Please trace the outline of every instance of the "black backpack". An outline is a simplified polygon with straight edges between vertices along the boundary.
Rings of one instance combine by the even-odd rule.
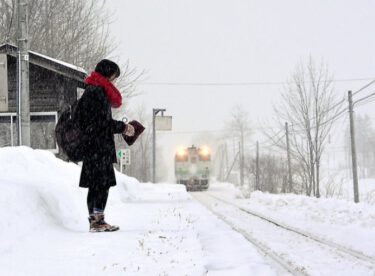
[[[74,103],[62,112],[59,118],[55,128],[55,134],[56,140],[60,150],[62,150],[67,156],[70,161],[77,162],[82,161],[84,152],[84,148],[83,146],[87,140],[86,136],[80,128],[78,124],[75,119],[75,115],[78,103],[76,100]]]

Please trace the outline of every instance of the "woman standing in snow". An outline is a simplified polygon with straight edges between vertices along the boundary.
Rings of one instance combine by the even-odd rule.
[[[76,117],[80,127],[85,133],[89,137],[84,149],[83,164],[81,173],[79,187],[88,188],[87,204],[89,213],[90,232],[116,231],[120,227],[111,225],[105,222],[104,217],[104,212],[109,192],[110,187],[115,186],[116,182],[113,164],[117,162],[114,139],[114,133],[123,133],[128,136],[134,136],[134,127],[121,121],[117,121],[112,118],[112,113],[111,108],[119,108],[122,103],[122,97],[120,93],[113,83],[115,79],[119,77],[120,73],[119,65],[109,60],[104,59],[98,63],[95,69],[85,80],[87,86],[81,98],[78,103]]]

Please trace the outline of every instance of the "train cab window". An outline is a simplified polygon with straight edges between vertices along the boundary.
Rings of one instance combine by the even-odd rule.
[[[197,158],[195,157],[191,157],[190,162],[194,164],[195,163],[197,162]]]

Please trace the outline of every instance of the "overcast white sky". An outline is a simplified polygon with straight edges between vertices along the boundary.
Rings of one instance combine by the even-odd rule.
[[[313,0],[256,1],[246,0],[191,0],[187,1],[173,0],[112,0],[107,2],[108,8],[114,12],[116,20],[110,28],[120,45],[116,53],[122,61],[129,59],[132,65],[148,71],[148,82],[216,82],[220,83],[237,82],[283,82],[290,76],[298,62],[307,60],[310,54],[316,60],[324,59],[336,79],[375,78],[375,38],[374,34],[375,18],[375,1],[365,0]],[[175,131],[215,130],[223,128],[233,106],[240,103],[247,111],[254,126],[259,127],[261,121],[271,116],[272,104],[279,96],[282,85],[268,85],[236,86],[174,86],[140,85],[139,89],[144,93],[130,103],[133,107],[143,102],[151,112],[152,107],[165,107],[168,114],[174,117],[173,126]],[[348,89],[355,90],[370,81],[335,82],[337,93],[341,98]],[[187,135],[178,135],[182,144],[189,143]],[[360,109],[371,113],[375,102]],[[375,92],[374,86],[367,93]]]

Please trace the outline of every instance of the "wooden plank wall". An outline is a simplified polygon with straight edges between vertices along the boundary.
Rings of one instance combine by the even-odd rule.
[[[72,103],[76,99],[78,82],[36,65],[30,63],[29,67],[30,71],[30,112],[61,111],[66,106]],[[9,112],[16,112],[16,58],[8,55],[8,79],[9,101]]]

